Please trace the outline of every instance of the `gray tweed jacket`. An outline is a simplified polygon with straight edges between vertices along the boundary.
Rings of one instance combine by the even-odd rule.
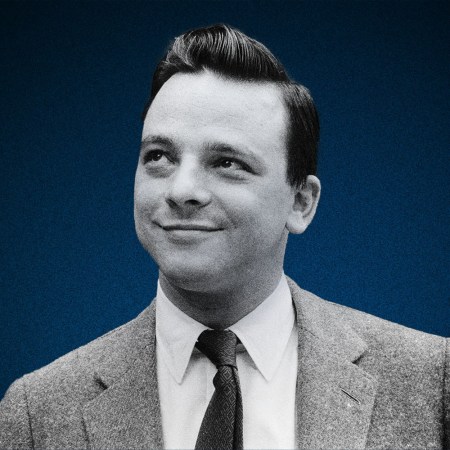
[[[450,447],[449,381],[450,377],[449,351],[446,339],[409,329],[352,309],[325,301],[301,289],[295,283],[289,282],[297,313],[298,337],[297,426],[298,447],[303,449],[422,448],[433,449]],[[16,381],[10,388],[0,405],[0,448],[76,449],[81,448],[108,449],[163,448],[155,353],[155,309],[153,304],[134,320],[90,343],[62,357],[51,364]]]

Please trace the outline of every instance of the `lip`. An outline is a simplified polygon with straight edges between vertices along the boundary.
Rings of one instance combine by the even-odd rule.
[[[219,227],[207,224],[195,223],[175,223],[171,224],[156,224],[161,228],[166,231],[193,231],[212,232],[222,230]]]

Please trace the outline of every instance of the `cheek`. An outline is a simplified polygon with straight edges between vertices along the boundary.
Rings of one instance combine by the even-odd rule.
[[[156,207],[161,196],[158,192],[158,186],[153,185],[152,183],[136,181],[135,185],[134,194],[134,198],[135,212],[140,214],[147,213],[151,211]]]
[[[148,202],[146,202],[142,196],[138,195],[135,194],[134,201],[134,217],[137,228],[138,227],[143,224],[144,220],[144,219],[147,215],[148,211],[148,207],[147,206]]]
[[[152,225],[152,218],[155,214],[154,213],[154,202],[150,199],[148,195],[142,195],[136,191],[134,199],[134,214],[135,228],[140,241],[147,249],[151,241],[151,237],[155,233]]]
[[[235,203],[234,208],[230,211],[229,216],[233,225],[239,236],[238,241],[234,243],[246,248],[261,244],[261,240],[268,241],[277,241],[282,237],[286,225],[288,209],[286,205],[286,200],[278,196],[252,196],[240,197],[239,206]]]
[[[251,201],[248,202],[249,215],[249,219],[254,221],[263,228],[275,228],[284,227],[291,205],[290,192],[285,189],[272,189],[263,186],[257,193],[257,195],[253,195]]]

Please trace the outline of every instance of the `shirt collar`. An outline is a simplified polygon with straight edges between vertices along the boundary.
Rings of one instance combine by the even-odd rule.
[[[258,369],[267,381],[270,381],[281,361],[294,325],[295,317],[290,290],[285,275],[283,274],[278,285],[269,297],[250,313],[228,328],[235,333],[242,343]],[[170,372],[177,382],[181,383],[197,339],[201,332],[209,328],[194,320],[178,308],[166,297],[158,281],[156,301],[156,337],[159,344],[160,353]]]

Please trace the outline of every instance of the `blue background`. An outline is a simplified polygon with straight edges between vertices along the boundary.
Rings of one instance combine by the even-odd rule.
[[[190,28],[222,21],[239,28],[266,44],[285,64],[291,76],[311,89],[321,115],[322,133],[319,175],[324,188],[317,216],[307,233],[290,238],[285,270],[305,288],[321,296],[408,326],[440,335],[450,334],[449,271],[449,210],[450,48],[449,3],[377,2],[290,3],[286,2],[135,2],[0,3],[1,42],[0,99],[1,170],[0,227],[0,396],[14,379],[45,364],[134,317],[153,299],[158,271],[135,237],[132,209],[134,173],[138,154],[141,129],[140,115],[148,95],[151,73],[171,38]]]

